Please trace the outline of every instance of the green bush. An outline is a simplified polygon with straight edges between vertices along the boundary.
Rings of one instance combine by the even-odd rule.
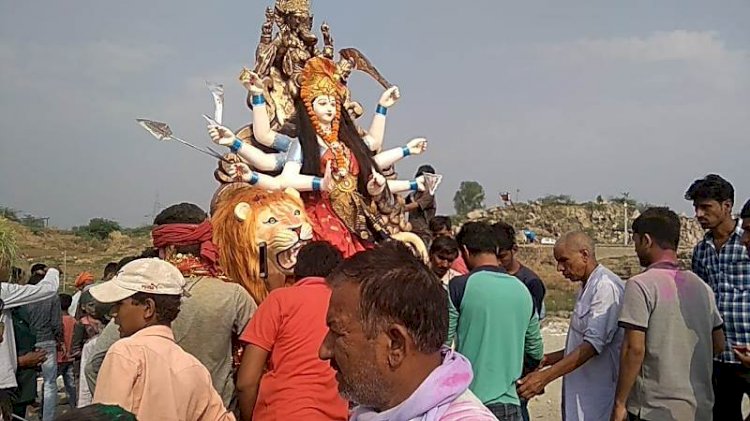
[[[85,238],[94,238],[100,240],[104,240],[108,238],[110,233],[123,230],[118,222],[102,218],[95,218],[90,220],[89,224],[85,226],[74,227],[73,230],[76,235]]]

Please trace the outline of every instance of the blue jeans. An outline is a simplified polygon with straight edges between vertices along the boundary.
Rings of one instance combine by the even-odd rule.
[[[521,413],[523,421],[530,421],[530,417],[528,409],[528,401],[523,399],[521,399]]]
[[[47,352],[47,356],[41,367],[43,382],[42,413],[42,421],[54,421],[57,404],[57,379],[58,375],[57,362],[57,345],[56,341],[44,341],[36,344],[36,347]]]
[[[486,405],[487,408],[496,416],[499,421],[522,421],[521,408],[520,406],[511,404],[504,404],[500,403],[498,404],[494,404]]]
[[[68,402],[71,408],[76,408],[77,394],[77,390],[75,378],[74,373],[74,365],[72,361],[68,363],[63,363],[58,365],[58,374],[62,376],[67,396],[68,396]]]

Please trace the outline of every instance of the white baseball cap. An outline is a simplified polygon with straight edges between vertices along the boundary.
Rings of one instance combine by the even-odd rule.
[[[91,287],[90,291],[94,299],[102,303],[114,303],[125,299],[139,292],[164,295],[184,295],[185,279],[179,270],[168,262],[155,258],[143,258],[131,262],[122,267],[115,277],[109,281]]]

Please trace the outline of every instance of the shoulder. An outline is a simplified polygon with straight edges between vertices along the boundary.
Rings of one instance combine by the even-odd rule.
[[[602,265],[598,278],[596,288],[597,290],[604,289],[618,290],[621,291],[624,289],[625,284],[623,280],[617,275],[609,269],[603,266]]]
[[[468,388],[467,390],[453,401],[440,419],[440,421],[487,421],[496,420],[496,418]]]

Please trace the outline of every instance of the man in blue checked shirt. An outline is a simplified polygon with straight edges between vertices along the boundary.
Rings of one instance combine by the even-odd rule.
[[[730,183],[718,175],[712,174],[694,182],[686,192],[685,199],[693,202],[697,220],[707,232],[703,240],[695,246],[692,261],[692,270],[711,286],[715,294],[718,308],[725,323],[726,344],[724,350],[714,362],[714,387],[715,401],[713,415],[715,420],[742,421],[741,406],[743,395],[750,394],[750,369],[743,366],[734,353],[734,349],[745,351],[750,344],[750,257],[747,249],[742,240],[744,233],[741,221],[733,219],[734,189]]]

